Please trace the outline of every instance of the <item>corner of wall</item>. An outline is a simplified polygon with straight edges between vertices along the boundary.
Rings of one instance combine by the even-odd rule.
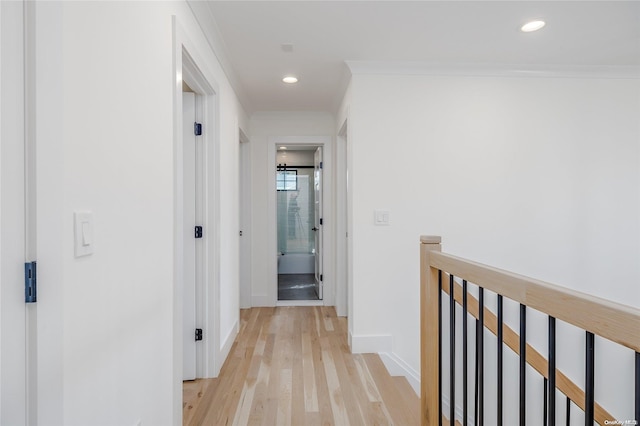
[[[217,358],[217,363],[214,376],[217,377],[219,374],[221,368],[228,356],[232,347],[236,337],[239,331],[239,321],[236,321],[232,327],[230,332],[221,343],[220,351]]]

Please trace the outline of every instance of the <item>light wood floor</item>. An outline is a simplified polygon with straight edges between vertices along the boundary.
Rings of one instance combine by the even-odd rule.
[[[279,307],[275,308],[256,308],[241,311],[241,330],[218,378],[184,382],[183,425],[301,425],[419,425],[419,399],[404,377],[391,377],[377,354],[350,354],[347,342],[346,318],[337,318],[334,308],[322,307]]]

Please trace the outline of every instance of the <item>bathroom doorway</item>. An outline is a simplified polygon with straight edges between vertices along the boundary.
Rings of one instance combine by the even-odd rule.
[[[276,157],[277,251],[278,301],[303,300],[323,300],[322,250],[322,232],[323,226],[322,209],[322,147],[316,146],[277,145]]]

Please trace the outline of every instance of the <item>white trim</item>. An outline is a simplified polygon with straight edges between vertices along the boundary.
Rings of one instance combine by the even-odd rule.
[[[174,169],[174,227],[173,326],[173,407],[172,424],[182,424],[182,305],[183,301],[181,283],[182,272],[184,267],[182,259],[183,255],[182,239],[184,230],[183,226],[182,195],[183,188],[182,177],[183,160],[182,143],[182,83],[183,79],[199,96],[201,102],[199,106],[202,116],[205,164],[204,188],[205,198],[203,226],[207,235],[204,250],[204,258],[209,260],[203,264],[204,283],[202,312],[197,315],[203,320],[207,344],[200,345],[197,375],[201,377],[216,377],[224,360],[220,337],[219,322],[220,279],[219,270],[220,237],[218,232],[220,199],[219,190],[220,183],[219,128],[219,89],[212,72],[206,68],[204,58],[189,38],[184,28],[175,16],[172,16],[173,54],[173,74],[175,78],[173,83]]]
[[[444,395],[442,397],[442,411],[448,418],[450,409],[450,401],[448,396]],[[455,410],[455,415],[456,419],[462,419],[464,414],[463,409],[460,405],[456,405]],[[467,426],[471,426],[475,425],[475,419],[473,411],[469,412],[468,411]]]
[[[299,306],[324,306],[324,300],[278,300],[276,304],[277,307],[284,306],[289,307],[294,306],[292,307]]]
[[[420,396],[420,374],[410,366],[402,359],[392,352],[381,352],[379,355],[388,371],[391,376],[404,376],[412,387],[417,396]]]
[[[249,308],[252,306],[251,295],[252,269],[252,255],[251,251],[252,237],[251,208],[252,203],[251,188],[252,173],[251,162],[251,148],[249,139],[243,131],[239,128],[239,187],[239,222],[240,230],[244,234],[240,237],[239,248],[239,305],[241,309]]]
[[[353,354],[360,353],[387,353],[392,351],[392,335],[353,335],[349,332],[349,338],[351,351]]]
[[[336,291],[335,296],[335,303],[337,316],[348,317],[348,275],[349,262],[346,233],[348,232],[348,225],[347,200],[348,192],[347,187],[348,181],[347,150],[348,138],[347,133],[348,129],[347,120],[345,119],[338,132],[335,150],[335,181],[336,179],[335,192],[336,213],[335,222],[335,287]]]
[[[36,304],[25,304],[24,287],[20,285],[24,278],[22,267],[25,261],[31,261],[35,247],[31,247],[29,226],[35,226],[33,204],[35,192],[28,186],[35,184],[34,176],[30,167],[34,161],[33,126],[30,121],[32,110],[27,109],[35,106],[28,96],[25,103],[25,84],[27,90],[32,89],[33,74],[25,69],[25,16],[22,2],[0,2],[0,9],[0,154],[0,214],[1,218],[0,247],[0,325],[0,424],[32,424],[37,420],[32,417],[37,408],[27,397],[37,396],[33,378],[37,372],[37,353],[32,346],[37,337],[33,313]],[[33,33],[31,28],[26,28],[30,37]]]
[[[245,111],[252,111],[245,107],[247,97],[243,86],[240,82],[234,69],[230,62],[226,47],[212,11],[208,2],[196,0],[187,0],[186,2],[190,9],[207,41],[234,91],[240,103]]]
[[[505,77],[572,78],[601,78],[624,79],[640,79],[640,67],[636,66],[573,66],[551,65],[513,64],[472,64],[468,63],[450,64],[443,64],[419,61],[411,62],[363,61],[345,61],[353,74],[392,75],[421,75],[444,76],[482,76]]]
[[[288,145],[323,146],[323,216],[324,220],[323,231],[324,242],[323,271],[325,285],[323,291],[323,306],[335,306],[335,284],[333,264],[333,256],[326,255],[334,251],[334,240],[333,236],[335,223],[335,218],[333,206],[333,177],[332,136],[273,136],[268,138],[267,157],[267,223],[274,225],[269,227],[267,234],[268,250],[267,258],[272,260],[267,263],[267,304],[253,305],[254,306],[276,306],[278,302],[277,297],[277,235],[276,218],[277,214],[276,207],[276,157],[277,145],[283,144]],[[261,296],[252,296],[252,302],[256,301]]]
[[[219,352],[220,359],[225,360],[230,352],[236,337],[239,330],[239,323],[240,322],[236,321],[228,334],[222,342],[220,349],[220,354]],[[217,377],[217,372],[216,375]]]

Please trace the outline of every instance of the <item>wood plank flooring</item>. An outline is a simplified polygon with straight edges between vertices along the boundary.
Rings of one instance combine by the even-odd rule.
[[[402,426],[419,425],[419,399],[404,378],[390,376],[379,357],[374,354],[351,354],[348,349],[346,319],[337,317],[332,307],[277,307],[242,310],[240,332],[218,378],[184,382],[183,405],[183,425],[291,425],[295,426],[318,425],[397,425]]]

